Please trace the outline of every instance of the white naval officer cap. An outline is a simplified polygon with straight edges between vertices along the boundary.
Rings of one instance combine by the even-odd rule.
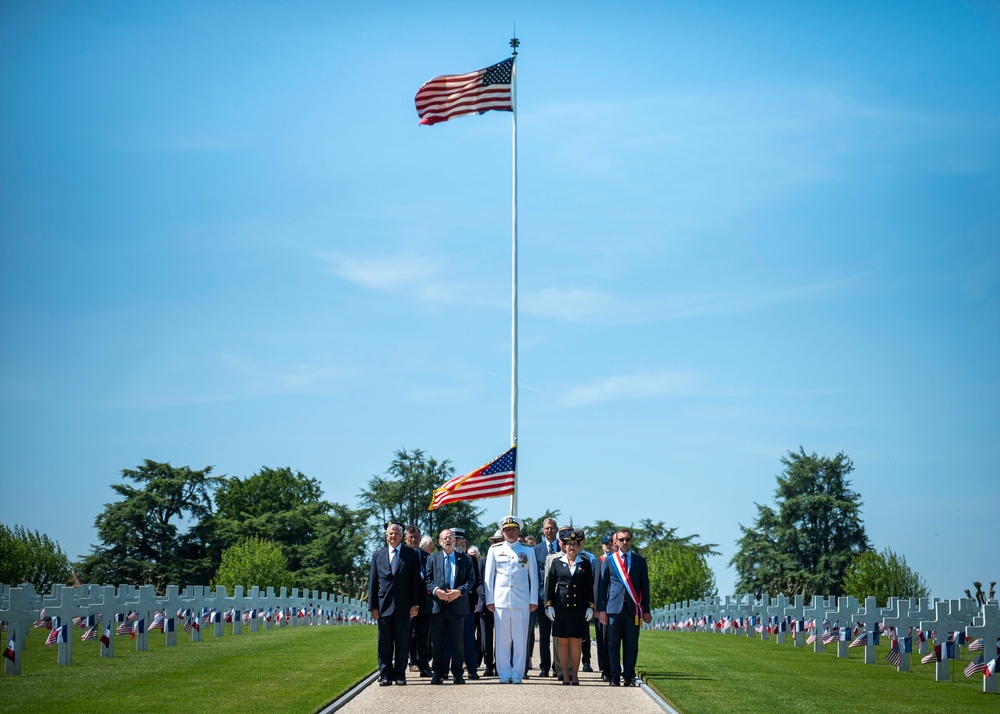
[[[516,527],[520,530],[523,529],[523,521],[515,516],[511,515],[504,518],[500,521],[500,526],[501,530],[511,527]]]

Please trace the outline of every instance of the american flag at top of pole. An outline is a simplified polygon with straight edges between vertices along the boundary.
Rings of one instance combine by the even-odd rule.
[[[486,68],[463,74],[437,76],[423,84],[415,94],[415,106],[422,125],[431,125],[469,114],[482,114],[490,110],[513,111],[513,97],[512,90],[515,58],[511,57]]]

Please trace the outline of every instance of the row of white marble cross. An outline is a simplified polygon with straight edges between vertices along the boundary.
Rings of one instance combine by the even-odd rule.
[[[773,635],[777,644],[784,644],[787,631],[793,633],[795,647],[811,644],[815,652],[820,652],[836,638],[838,645],[838,657],[847,657],[851,646],[859,643],[841,635],[835,638],[830,635],[835,627],[851,632],[855,630],[877,632],[893,628],[903,638],[912,631],[917,642],[919,654],[929,655],[929,641],[919,633],[936,632],[935,649],[929,661],[935,662],[935,679],[940,682],[949,680],[949,648],[953,659],[958,657],[959,640],[982,641],[985,662],[989,662],[998,654],[992,645],[1000,641],[1000,606],[995,599],[981,605],[970,599],[941,600],[929,598],[890,598],[886,607],[879,608],[874,597],[867,598],[863,603],[852,597],[813,596],[808,606],[800,594],[791,600],[785,596],[755,598],[748,594],[675,603],[652,612],[653,620],[646,628],[661,630],[699,630],[767,639]],[[902,645],[892,659],[898,671],[908,671],[910,667],[910,649]],[[875,664],[877,639],[868,636],[864,641],[866,664]],[[998,693],[998,675],[995,671],[991,676],[984,676],[983,692]],[[947,641],[950,636],[952,640],[950,649]]]
[[[28,634],[37,627],[48,633],[48,643],[58,646],[57,664],[71,664],[74,634],[70,633],[76,623],[82,628],[94,628],[93,639],[99,639],[99,657],[114,657],[115,635],[129,634],[138,651],[147,651],[149,629],[162,629],[166,646],[176,646],[178,622],[194,641],[201,641],[203,624],[214,637],[222,637],[228,624],[233,635],[242,634],[244,622],[252,633],[264,628],[307,625],[364,624],[370,617],[366,603],[336,595],[305,590],[280,588],[277,594],[272,586],[262,590],[256,586],[246,592],[238,585],[230,596],[225,587],[188,586],[182,589],[171,585],[159,596],[153,586],[105,585],[54,586],[48,595],[36,593],[30,583],[14,587],[0,584],[0,619],[4,624],[3,642],[6,674],[21,674],[21,657]],[[124,621],[128,627],[116,626]]]

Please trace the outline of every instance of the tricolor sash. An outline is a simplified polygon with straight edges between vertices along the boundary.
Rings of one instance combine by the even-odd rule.
[[[611,559],[612,565],[618,578],[624,585],[629,595],[635,604],[636,608],[635,624],[638,626],[643,613],[641,601],[638,592],[632,583],[626,568],[624,559],[619,551],[615,551],[612,555]]]

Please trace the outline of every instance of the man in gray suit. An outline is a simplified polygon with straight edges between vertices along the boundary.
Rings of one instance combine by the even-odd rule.
[[[638,684],[635,671],[641,620],[647,623],[651,622],[652,617],[649,611],[650,589],[647,564],[643,557],[631,551],[633,536],[630,529],[618,529],[615,538],[619,550],[606,558],[602,565],[597,605],[599,622],[607,627],[611,676],[610,686],[634,686]]]
[[[433,597],[430,621],[432,645],[433,668],[432,684],[441,684],[447,673],[448,663],[445,655],[446,643],[450,643],[451,669],[454,684],[464,684],[463,671],[464,629],[465,618],[470,611],[469,593],[473,589],[476,578],[473,562],[466,554],[455,551],[455,543],[452,529],[445,529],[439,534],[440,551],[428,557],[426,565],[427,586]]]

